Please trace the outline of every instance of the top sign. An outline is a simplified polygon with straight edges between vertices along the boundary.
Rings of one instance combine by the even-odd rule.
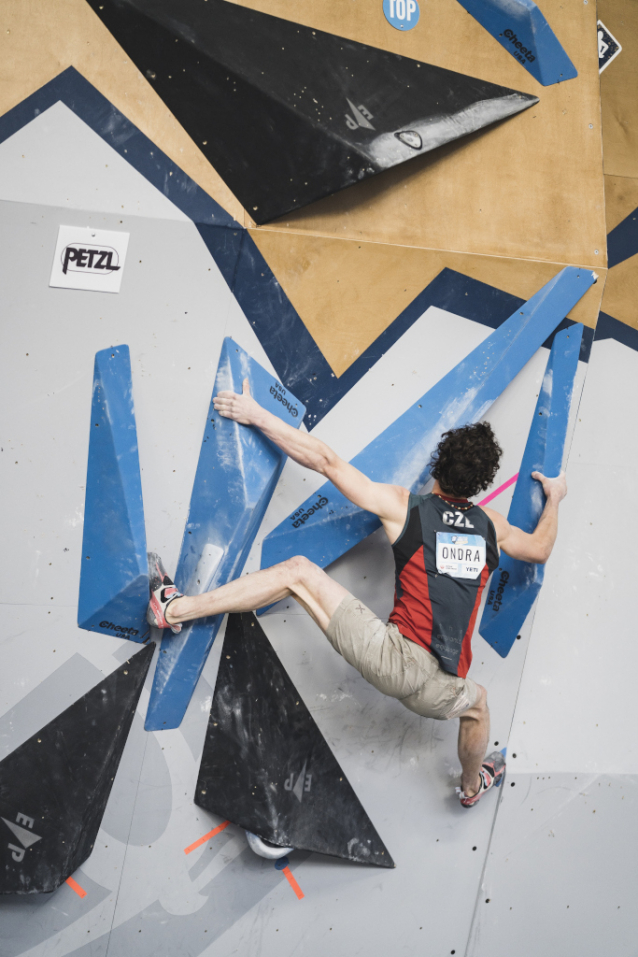
[[[418,0],[383,0],[383,8],[384,14],[388,22],[396,29],[405,32],[411,30],[417,25],[420,15]]]
[[[59,229],[49,286],[57,287],[117,293],[120,289],[124,264],[130,235],[128,232],[113,231],[61,225]]]

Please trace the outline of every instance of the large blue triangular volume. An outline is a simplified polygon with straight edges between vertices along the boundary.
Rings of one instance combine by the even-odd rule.
[[[583,324],[578,324],[557,334],[552,347],[524,453],[519,475],[508,516],[509,522],[529,533],[534,531],[545,505],[545,497],[539,483],[530,476],[536,470],[549,477],[558,476],[562,466],[572,395],[583,331]],[[506,657],[536,598],[544,580],[544,566],[515,560],[503,553],[498,568],[493,575],[479,629],[480,634],[502,657]]]
[[[133,399],[129,350],[126,344],[97,352],[95,360],[84,518],[83,545],[78,613],[78,625],[84,629],[139,641],[148,633],[145,616],[148,599],[148,571],[141,480]]]
[[[215,410],[211,398],[176,575],[176,583],[182,592],[190,595],[202,593],[239,577],[280,475],[286,456],[258,430],[221,417]],[[213,642],[224,616],[220,615],[198,621],[182,629],[181,633],[163,640],[153,685],[146,721],[147,731],[179,727]],[[223,343],[213,394],[227,389],[241,394],[244,379],[248,379],[252,396],[264,407],[289,424],[298,427],[304,418],[305,407],[229,337]]]
[[[351,463],[374,481],[401,485],[416,491],[427,481],[431,455],[443,431],[479,420],[495,400],[595,281],[595,275],[590,270],[566,267],[412,406],[353,459]],[[322,567],[327,566],[380,526],[378,518],[351,503],[328,481],[264,539],[261,566],[266,567],[298,554],[303,555]]]
[[[547,86],[577,77],[577,71],[540,9],[532,0],[459,0],[462,6],[541,84]]]

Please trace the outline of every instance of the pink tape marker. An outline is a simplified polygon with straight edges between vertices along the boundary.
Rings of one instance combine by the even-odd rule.
[[[498,488],[477,504],[480,506],[486,505],[514,483],[515,483],[518,477],[519,473],[516,473]]]

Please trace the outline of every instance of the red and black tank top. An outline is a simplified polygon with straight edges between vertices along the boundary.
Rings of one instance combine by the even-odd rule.
[[[460,677],[466,677],[472,660],[471,639],[483,590],[492,571],[498,566],[499,556],[494,525],[485,512],[478,506],[467,507],[467,503],[441,498],[435,494],[418,495],[410,494],[406,522],[401,534],[393,545],[396,570],[395,604],[388,621],[395,624],[403,636],[422,646],[437,657],[443,670]]]

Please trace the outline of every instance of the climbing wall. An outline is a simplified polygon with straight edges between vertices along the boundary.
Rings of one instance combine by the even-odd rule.
[[[632,866],[624,851],[635,830],[636,751],[630,735],[634,646],[629,605],[634,462],[636,233],[635,106],[630,98],[638,29],[632,3],[547,0],[542,9],[578,76],[544,87],[456,0],[430,0],[415,29],[401,33],[384,18],[381,0],[334,0],[301,8],[287,0],[253,2],[257,11],[536,97],[539,102],[511,117],[259,226],[135,61],[85,0],[56,0],[39,8],[12,0],[4,17],[0,119],[1,285],[4,307],[2,472],[6,500],[0,698],[0,778],[20,750],[51,739],[39,734],[147,647],[157,643],[139,703],[127,698],[130,729],[94,843],[80,865],[49,894],[4,893],[0,903],[0,952],[3,957],[262,954],[384,953],[467,954],[602,953],[633,954]],[[567,434],[570,493],[562,509],[559,541],[537,602],[505,659],[475,633],[472,677],[489,689],[493,746],[509,750],[505,785],[469,813],[457,804],[456,725],[420,718],[377,692],[338,656],[302,609],[284,600],[258,619],[266,637],[396,865],[384,869],[297,849],[279,864],[255,856],[239,826],[194,800],[226,625],[222,623],[180,724],[145,731],[161,647],[156,633],[126,636],[110,612],[93,631],[79,626],[80,582],[91,580],[83,541],[98,528],[100,473],[87,468],[97,437],[96,358],[127,346],[135,437],[125,449],[138,463],[146,542],[175,574],[191,510],[215,378],[229,338],[305,412],[303,425],[349,460],[366,448],[566,266],[597,277],[558,324],[584,326]],[[488,414],[505,451],[490,504],[507,515],[552,343],[550,335],[497,397]],[[128,234],[119,292],[50,285],[60,228]],[[378,530],[339,557],[327,571],[383,617],[392,605],[393,572],[390,548]],[[287,461],[247,553],[245,570],[260,567],[263,539],[323,485],[320,477]],[[40,829],[28,808],[2,804],[2,853],[59,855],[62,831]],[[623,48],[599,76],[596,18],[600,18]],[[61,788],[75,792],[72,761],[54,767]],[[609,504],[626,519],[608,528]]]
[[[625,841],[633,839],[638,766],[636,746],[630,733],[630,680],[636,656],[630,614],[631,566],[618,549],[609,503],[628,502],[634,489],[635,443],[624,440],[625,429],[632,431],[638,340],[635,295],[638,262],[635,140],[638,133],[635,99],[625,94],[635,77],[638,22],[633,4],[604,0],[597,7],[601,45],[601,98],[609,270],[573,441],[568,472],[570,490],[562,511],[560,536],[548,569],[547,587],[540,597],[511,731],[509,776],[498,813],[478,902],[468,955],[527,953],[532,939],[536,949],[593,956],[601,951],[603,932],[621,954],[633,953],[636,929],[630,897],[635,878],[625,850]],[[633,539],[635,520],[629,507],[622,538]],[[609,35],[621,50],[610,61],[606,45],[614,52]]]

